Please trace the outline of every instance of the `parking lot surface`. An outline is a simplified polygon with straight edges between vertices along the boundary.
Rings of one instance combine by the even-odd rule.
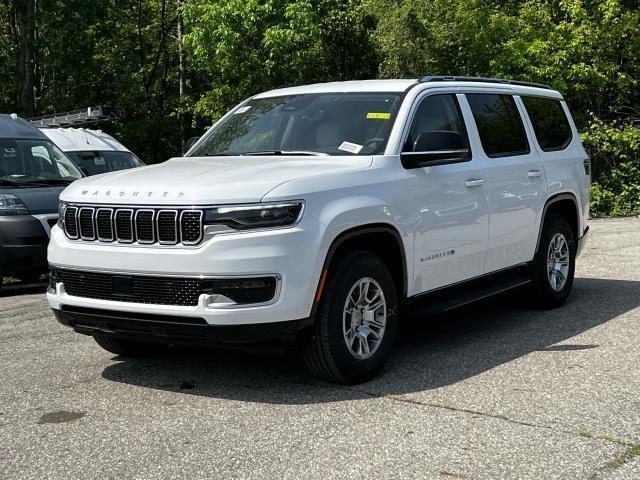
[[[166,358],[127,360],[102,351],[90,338],[76,334],[54,322],[41,287],[6,287],[0,294],[0,479],[267,479],[399,478],[404,479],[640,479],[640,218],[592,221],[590,239],[578,261],[574,290],[565,307],[544,312],[526,306],[526,293],[512,293],[447,315],[405,322],[395,353],[379,379],[357,386],[337,386],[311,378],[294,356],[258,356],[226,351],[180,352]]]

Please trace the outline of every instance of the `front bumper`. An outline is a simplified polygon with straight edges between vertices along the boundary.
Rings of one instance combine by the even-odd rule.
[[[141,299],[128,295],[117,301],[69,294],[61,281],[51,285],[47,293],[49,304],[54,310],[63,311],[65,307],[81,308],[159,316],[201,318],[210,326],[232,326],[273,323],[297,320],[310,317],[323,260],[320,235],[312,227],[318,222],[311,222],[311,229],[298,226],[285,229],[212,236],[196,247],[187,248],[160,246],[111,245],[69,240],[59,227],[53,227],[48,253],[49,263],[55,268],[111,274],[119,276],[144,276],[165,277],[169,283],[174,277],[195,278],[243,278],[276,276],[279,280],[277,296],[273,302],[250,306],[218,307],[207,303],[207,295],[203,293],[190,305],[144,303]]]
[[[18,215],[14,216],[0,216],[0,276],[11,276],[22,277],[42,274],[47,271],[47,245],[49,241],[48,235],[40,220],[30,215]]]
[[[140,314],[118,311],[63,306],[61,310],[53,310],[54,316],[59,323],[72,328],[79,333],[87,335],[100,334],[123,339],[179,345],[206,346],[214,345],[279,344],[291,343],[296,340],[300,331],[310,326],[313,322],[308,318],[292,321],[247,325],[223,326],[209,325],[204,318],[188,316],[183,317]]]

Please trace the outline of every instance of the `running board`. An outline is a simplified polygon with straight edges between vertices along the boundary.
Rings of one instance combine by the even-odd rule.
[[[492,296],[531,283],[531,277],[524,272],[522,267],[480,277],[454,285],[408,298],[405,305],[405,311],[411,315],[425,315],[445,312]]]

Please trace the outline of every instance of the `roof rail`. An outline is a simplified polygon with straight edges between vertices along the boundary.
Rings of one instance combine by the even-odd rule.
[[[551,89],[550,85],[545,84],[506,79],[486,77],[455,76],[454,76],[424,76],[418,80],[421,83],[431,82],[450,81],[478,82],[489,83],[497,83],[514,85],[527,86],[547,89]]]
[[[86,109],[38,117],[33,118],[26,120],[33,126],[39,128],[48,128],[69,127],[78,126],[95,122],[119,118],[123,115],[122,109],[98,106],[99,107],[90,107]]]

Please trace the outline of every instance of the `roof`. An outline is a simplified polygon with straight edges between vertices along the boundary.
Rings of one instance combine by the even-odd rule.
[[[123,151],[130,152],[127,148],[111,136],[99,130],[95,130],[80,128],[49,128],[40,130],[50,139],[64,152],[85,151]]]
[[[280,88],[259,94],[252,98],[263,98],[279,96],[319,93],[368,92],[404,92],[412,86],[420,85],[426,88],[441,88],[454,86],[458,88],[474,90],[487,88],[503,90],[517,94],[537,95],[561,99],[562,95],[558,92],[550,89],[545,86],[534,86],[517,82],[511,83],[498,79],[471,79],[467,80],[463,77],[433,77],[427,82],[421,82],[417,79],[362,80],[324,83]]]
[[[294,94],[327,93],[356,92],[404,92],[411,86],[417,84],[417,79],[398,79],[394,80],[365,80],[321,83],[306,85],[289,87],[285,87],[258,94],[254,98],[289,95]]]
[[[18,117],[12,115],[0,114],[0,139],[44,139],[48,138],[37,129],[31,126],[24,120]]]

